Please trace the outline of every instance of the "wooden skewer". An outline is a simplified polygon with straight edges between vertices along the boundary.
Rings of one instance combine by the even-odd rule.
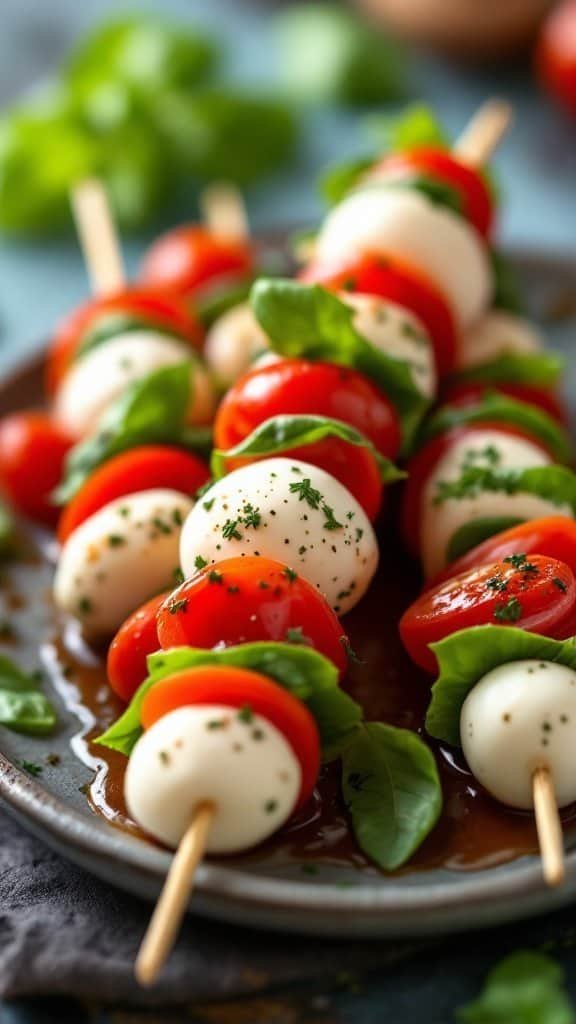
[[[93,293],[100,297],[121,289],[125,282],[125,274],[120,246],[106,191],[102,183],[96,179],[85,179],[74,187],[71,194],[72,209]]]
[[[140,985],[147,987],[153,985],[164,965],[173,945],[188,903],[193,887],[195,874],[204,854],[208,834],[214,818],[215,806],[207,802],[198,806],[191,824],[183,837],[175,854],[161,894],[155,908],[136,960],[135,975]]]
[[[209,228],[212,234],[225,240],[245,241],[249,239],[250,232],[245,205],[241,194],[237,188],[227,182],[216,182],[203,189],[199,200],[203,219]]]
[[[481,168],[486,164],[508,130],[512,119],[513,113],[511,104],[504,100],[495,98],[488,101],[479,108],[453,146],[454,154],[472,167]]]
[[[552,777],[548,766],[542,765],[535,770],[532,778],[534,806],[545,882],[551,887],[557,887],[565,880],[565,869],[562,827],[560,821]]]

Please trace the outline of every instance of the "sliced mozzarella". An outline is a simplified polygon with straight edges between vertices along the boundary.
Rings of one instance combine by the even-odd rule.
[[[54,584],[54,596],[57,607],[81,620],[87,635],[101,635],[114,633],[129,614],[145,601],[172,584],[179,559],[178,555],[181,526],[192,507],[192,500],[176,491],[165,488],[138,492],[111,502],[92,515],[74,530],[61,551]]]
[[[536,352],[545,345],[542,337],[527,320],[504,311],[492,310],[466,333],[462,341],[460,356],[460,369],[466,369],[483,365],[491,362],[504,354],[522,354]]]
[[[214,410],[215,395],[208,372],[185,344],[153,330],[136,330],[114,337],[91,350],[73,364],[56,396],[54,409],[57,420],[72,437],[81,438],[93,432],[101,415],[109,405],[120,397],[129,385],[164,367],[190,361],[192,382],[189,421],[193,423],[208,423]]]
[[[527,809],[533,807],[532,776],[537,766],[546,765],[551,771],[558,805],[562,807],[576,800],[576,775],[574,760],[576,745],[576,671],[563,665],[547,661],[526,660],[501,665],[484,676],[467,696],[461,711],[460,727],[463,750],[472,774],[496,799],[509,806]]]
[[[486,311],[492,292],[492,277],[487,252],[479,236],[471,226],[451,210],[438,206],[413,189],[375,185],[351,193],[328,214],[317,240],[316,258],[321,262],[337,262],[368,251],[405,261],[424,273],[437,286],[449,303],[460,327],[468,327]]]
[[[317,587],[336,611],[342,613],[349,611],[362,597],[375,573],[378,561],[378,547],[373,529],[364,511],[348,490],[328,473],[304,462],[286,458],[271,458],[238,469],[216,483],[195,506],[185,523],[181,539],[181,567],[187,577],[195,572],[197,560],[213,565],[226,558],[247,555],[259,555],[282,561]],[[243,525],[243,519],[249,505],[261,516],[257,527]]]
[[[524,493],[509,494],[497,491],[484,491],[471,497],[449,498],[438,502],[439,488],[443,482],[457,482],[467,465],[498,471],[551,465],[552,460],[541,448],[525,439],[504,434],[496,429],[477,429],[455,443],[439,461],[424,488],[422,497],[420,543],[424,571],[427,577],[433,576],[448,563],[447,553],[451,539],[461,527],[477,519],[508,517],[527,520],[553,514],[572,516],[570,505],[558,505],[543,497]]]
[[[242,851],[260,843],[284,824],[294,809],[300,789],[301,769],[293,750],[280,731],[263,717],[253,714],[248,722],[236,709],[219,705],[200,705],[177,708],[158,720],[138,741],[129,760],[125,778],[125,793],[129,812],[151,835],[175,848],[193,819],[195,809],[203,802],[213,802],[215,811],[207,842],[207,852],[224,854]]]
[[[225,388],[231,386],[242,373],[249,369],[255,357],[260,353],[268,349],[269,342],[267,336],[258,323],[248,302],[231,309],[218,318],[207,335],[204,352],[206,361],[221,386]]]
[[[429,336],[420,321],[401,306],[370,295],[355,293],[341,293],[340,298],[354,310],[354,325],[358,332],[376,348],[385,354],[407,363],[411,371],[414,384],[423,396],[430,400],[436,393],[436,374],[434,352]]]

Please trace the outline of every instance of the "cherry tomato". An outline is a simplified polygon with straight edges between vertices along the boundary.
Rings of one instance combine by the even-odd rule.
[[[560,101],[571,113],[576,114],[576,0],[566,0],[553,7],[544,23],[536,50],[536,70],[541,82],[554,98]]]
[[[332,265],[312,264],[301,273],[300,279],[308,283],[317,283],[332,291],[348,291],[373,295],[397,304],[412,312],[421,322],[428,332],[434,347],[438,376],[444,377],[455,369],[457,362],[459,343],[455,321],[446,299],[425,275],[404,263],[400,263],[374,255],[364,255],[346,264]]]
[[[107,658],[107,673],[110,686],[122,700],[128,703],[148,674],[147,665],[147,656],[160,648],[157,629],[157,614],[161,605],[169,594],[166,592],[156,596],[137,609],[121,626],[111,643]]]
[[[287,359],[254,370],[244,375],[228,392],[221,404],[216,417],[214,435],[216,447],[227,449],[239,443],[259,425],[271,417],[283,414],[313,414],[337,419],[354,427],[370,440],[382,454],[393,459],[397,456],[401,441],[400,423],[393,406],[372,382],[354,370],[326,363],[314,363],[303,360]],[[331,438],[303,447],[294,447],[284,453],[287,457],[300,458],[329,472],[349,489],[373,521],[377,516],[381,505],[382,485],[376,460],[369,451],[336,438]]]
[[[408,476],[404,489],[402,508],[402,531],[405,543],[411,553],[417,557],[421,515],[422,493],[433,471],[440,460],[452,446],[467,435],[473,443],[474,433],[480,430],[496,430],[504,435],[518,437],[529,441],[553,458],[551,453],[540,440],[522,429],[511,424],[488,420],[461,427],[456,427],[428,441],[410,461],[407,467]]]
[[[53,525],[58,521],[59,509],[51,500],[50,496],[62,478],[65,458],[73,443],[51,419],[47,414],[37,411],[28,411],[9,415],[0,421],[0,487],[17,510],[32,518],[48,525]]]
[[[254,254],[252,245],[244,239],[225,239],[217,236],[201,225],[185,224],[166,233],[154,242],[145,255],[140,277],[144,285],[167,288],[187,297],[193,295],[202,287],[221,279],[248,277],[254,269]]]
[[[240,709],[247,718],[246,725],[250,727],[250,712],[260,715],[278,729],[289,744],[300,764],[302,774],[300,791],[296,807],[302,807],[311,796],[317,781],[320,764],[320,744],[316,722],[307,707],[289,692],[267,677],[251,670],[220,666],[206,666],[181,671],[154,684],[147,693],[142,703],[141,720],[144,729],[148,729],[162,717],[171,711],[184,706],[214,704]]]
[[[172,593],[158,612],[158,636],[163,649],[185,645],[206,648],[260,641],[292,641],[308,643],[332,661],[342,674],[346,668],[346,656],[343,644],[344,632],[338,619],[321,594],[308,582],[281,563],[259,556],[247,556],[222,560],[215,571],[209,567],[204,567]]]
[[[87,332],[108,316],[122,314],[141,319],[152,328],[173,333],[187,341],[197,350],[201,347],[203,332],[200,322],[188,304],[179,296],[140,287],[129,287],[115,293],[91,299],[73,312],[62,321],[57,330],[49,350],[46,375],[46,383],[49,395],[54,395],[82,344]]]
[[[488,393],[496,391],[509,396],[515,399],[535,406],[545,412],[562,426],[568,426],[568,414],[563,402],[553,389],[512,382],[489,382],[455,381],[445,388],[442,393],[441,404],[461,405],[474,404]]]
[[[498,561],[514,554],[541,555],[557,559],[567,564],[576,576],[576,522],[564,516],[551,516],[518,524],[491,537],[467,552],[440,573],[429,586],[434,587],[445,580],[476,567]]]
[[[58,527],[58,538],[63,544],[76,527],[111,501],[129,494],[156,488],[169,488],[192,496],[209,478],[210,474],[205,464],[195,455],[172,447],[157,445],[149,445],[129,450],[112,458],[94,471],[63,512]]]
[[[394,177],[424,174],[448,186],[455,191],[460,201],[463,214],[483,237],[490,236],[493,220],[493,201],[484,176],[478,171],[458,159],[454,154],[442,149],[423,147],[388,155],[372,169],[381,178],[387,175]]]
[[[564,639],[572,635],[576,624],[576,580],[572,571],[564,562],[538,555],[528,556],[521,554],[507,557],[503,560],[473,568],[427,591],[413,603],[400,620],[400,632],[403,643],[414,662],[429,672],[436,672],[436,658],[428,645],[465,628],[486,624],[513,625],[551,638]]]

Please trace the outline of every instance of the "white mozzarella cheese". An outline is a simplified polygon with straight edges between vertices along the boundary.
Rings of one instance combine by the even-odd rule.
[[[324,595],[335,611],[342,614],[350,610],[364,594],[376,570],[378,559],[378,546],[373,529],[363,509],[346,488],[325,471],[303,462],[286,458],[271,458],[237,469],[216,483],[194,507],[183,528],[180,549],[182,570],[187,577],[193,574],[199,559],[213,565],[226,558],[245,555],[260,555],[283,562],[307,579]],[[244,525],[243,521],[248,505],[256,510],[260,517],[258,527]]]
[[[143,329],[124,333],[100,344],[73,363],[56,396],[54,410],[57,420],[71,437],[82,438],[94,431],[101,416],[108,406],[120,397],[129,385],[164,367],[180,364],[190,359],[192,384],[189,417],[190,423],[208,423],[213,412],[215,400],[214,390],[207,370],[185,344],[156,331]]]
[[[487,314],[464,335],[460,349],[460,369],[468,369],[490,363],[505,354],[521,354],[532,353],[544,347],[544,340],[532,324],[525,319],[504,311],[492,310]]]
[[[435,204],[413,189],[375,185],[351,193],[329,213],[320,231],[317,242],[316,257],[319,262],[335,262],[368,252],[404,260],[423,272],[440,290],[450,305],[460,328],[467,328],[486,312],[492,293],[492,275],[485,246],[476,231],[458,215]]]
[[[399,305],[370,295],[344,292],[339,297],[354,310],[354,326],[361,335],[380,351],[408,364],[415,386],[425,398],[432,399],[436,393],[436,375],[434,351],[429,336],[420,321],[412,314]]]
[[[129,760],[125,778],[125,794],[129,812],[146,831],[169,846],[176,847],[193,819],[195,809],[203,802],[213,803],[215,811],[206,846],[208,853],[223,854],[240,852],[260,843],[283,825],[293,812],[299,794],[301,779],[300,763],[282,733],[266,719],[254,713],[249,722],[235,709],[220,705],[199,705],[178,708],[159,719],[138,741]]]
[[[140,492],[112,501],[91,516],[75,529],[62,548],[54,582],[54,597],[57,608],[80,619],[87,635],[106,635],[115,632],[126,618],[145,601],[173,584],[175,570],[179,562],[179,541],[182,524],[192,507],[192,500],[177,491],[166,489],[155,489]]]
[[[554,504],[551,500],[531,494],[484,491],[469,497],[449,498],[437,503],[439,485],[443,482],[454,482],[460,478],[466,464],[496,470],[520,469],[550,465],[553,460],[541,448],[525,439],[505,434],[499,431],[479,428],[455,443],[438,463],[423,490],[421,512],[420,545],[425,576],[432,577],[448,563],[447,551],[451,539],[461,527],[477,519],[507,517],[527,520],[549,515],[572,515],[570,506]]]
[[[462,707],[460,723],[461,740],[465,757],[474,776],[496,799],[509,806],[527,809],[533,807],[532,778],[535,769],[542,764],[551,770],[558,805],[562,807],[576,801],[576,776],[574,754],[576,747],[576,672],[567,666],[547,661],[525,660],[502,665],[485,675],[469,693]]]
[[[268,338],[256,320],[249,303],[243,303],[229,310],[217,319],[207,334],[204,352],[205,359],[220,385],[224,388],[230,387],[240,375],[249,369],[258,354],[268,349]]]

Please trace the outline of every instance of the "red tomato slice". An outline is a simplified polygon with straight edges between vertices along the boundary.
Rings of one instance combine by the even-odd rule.
[[[443,390],[440,404],[463,405],[474,404],[488,393],[496,391],[509,396],[515,399],[535,406],[545,412],[562,426],[567,427],[569,421],[567,411],[562,400],[553,389],[524,384],[509,382],[492,382],[488,383],[467,381],[455,381]]]
[[[152,327],[174,333],[188,342],[197,350],[201,347],[203,332],[200,322],[189,305],[179,296],[140,287],[130,287],[113,294],[91,299],[73,312],[61,322],[49,349],[46,376],[47,391],[51,396],[55,393],[68,370],[88,331],[97,325],[98,321],[111,314],[124,314],[142,319]]]
[[[141,711],[142,725],[146,730],[167,713],[183,706],[215,704],[241,709],[260,715],[278,729],[289,744],[300,764],[302,774],[300,791],[296,807],[301,808],[312,795],[320,769],[320,744],[316,722],[306,706],[289,692],[264,675],[245,669],[220,666],[206,666],[182,671],[166,678],[153,685],[144,698]]]
[[[541,82],[554,98],[560,101],[571,113],[576,114],[576,0],[565,0],[562,3],[555,5],[544,22],[536,52],[536,70]]]
[[[140,277],[144,285],[166,288],[185,296],[192,296],[199,288],[220,278],[239,278],[249,276],[254,269],[255,257],[253,248],[249,241],[241,239],[225,239],[212,234],[207,227],[196,224],[184,224],[164,234],[154,242],[145,255]]]
[[[463,214],[483,237],[488,237],[491,233],[494,212],[492,198],[485,179],[481,173],[461,161],[453,154],[445,150],[427,147],[422,147],[387,156],[380,162],[375,165],[374,170],[380,179],[384,173],[394,177],[423,173],[452,188],[457,194],[460,200]]]
[[[52,526],[58,521],[59,509],[51,500],[51,494],[61,480],[65,458],[73,443],[51,419],[46,413],[34,411],[11,414],[0,421],[0,488],[16,509],[33,519]]]
[[[499,561],[514,554],[541,555],[557,559],[567,564],[576,576],[576,521],[563,516],[550,516],[517,525],[489,538],[463,555],[440,573],[429,585],[435,587],[445,580],[479,566]]]
[[[308,643],[332,661],[343,674],[346,668],[346,656],[343,644],[344,632],[338,619],[321,594],[308,582],[281,563],[259,556],[246,556],[222,560],[218,565],[216,574],[208,567],[200,569],[196,575],[182,584],[163,605],[158,614],[158,636],[163,649],[185,645],[211,649],[219,645],[229,646],[255,641],[296,641]]]
[[[402,505],[402,531],[405,543],[411,553],[418,558],[422,493],[433,471],[440,460],[454,443],[458,442],[465,436],[470,436],[471,442],[475,432],[479,430],[496,430],[504,435],[519,437],[529,441],[548,455],[552,454],[541,441],[525,431],[508,423],[487,421],[455,428],[437,436],[428,442],[410,461],[407,467],[408,476],[404,489]]]
[[[205,464],[196,456],[176,448],[158,445],[140,447],[121,453],[96,469],[63,512],[58,527],[58,538],[63,544],[76,527],[100,509],[115,499],[141,491],[158,488],[169,488],[192,496],[209,478],[210,474]]]
[[[169,593],[167,592],[154,597],[139,608],[123,623],[111,643],[107,658],[107,670],[108,680],[112,688],[122,700],[128,703],[148,674],[146,660],[148,655],[159,649],[157,626],[157,612]]]
[[[428,332],[434,347],[438,374],[440,378],[454,371],[457,363],[459,342],[455,321],[447,300],[424,274],[409,265],[374,255],[367,254],[346,264],[312,264],[301,273],[300,279],[310,284],[316,283],[332,291],[348,291],[373,295],[397,304],[412,312],[421,322]]]
[[[436,672],[436,658],[428,645],[463,629],[484,624],[513,625],[551,638],[564,639],[572,635],[576,622],[576,580],[572,571],[564,562],[542,556],[513,555],[504,560],[476,567],[453,578],[426,592],[411,605],[400,621],[400,632],[403,643],[414,662],[427,671]]]

